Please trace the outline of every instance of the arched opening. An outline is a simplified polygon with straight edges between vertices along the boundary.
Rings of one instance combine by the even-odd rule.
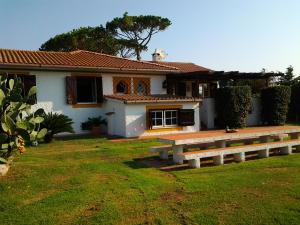
[[[117,93],[126,94],[128,93],[128,87],[126,83],[122,81],[121,81],[117,84],[116,89],[116,91]]]
[[[140,81],[137,86],[137,94],[140,95],[146,95],[147,93],[147,91],[146,86],[144,82]]]

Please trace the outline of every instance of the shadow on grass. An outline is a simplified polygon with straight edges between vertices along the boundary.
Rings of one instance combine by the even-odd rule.
[[[158,156],[145,157],[141,158],[136,158],[131,161],[127,161],[123,163],[125,164],[131,168],[135,169],[150,168],[155,168],[162,171],[167,172],[177,171],[189,169],[194,169],[190,167],[186,161],[183,165],[174,164],[171,154],[167,160],[160,159]],[[201,168],[217,166],[214,163],[214,162],[212,157],[208,158],[205,158],[201,159]],[[246,153],[246,161],[260,160],[264,160],[258,156],[258,152],[251,152],[250,154]],[[224,158],[224,164],[228,164],[237,163],[234,159],[233,155],[226,155]],[[278,157],[282,156],[282,155],[278,149],[273,149],[270,153],[270,157]],[[293,153],[300,153],[300,150],[295,150],[294,148]]]

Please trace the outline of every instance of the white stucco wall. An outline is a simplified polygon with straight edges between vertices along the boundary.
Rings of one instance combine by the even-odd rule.
[[[35,71],[30,73],[33,75],[36,75],[36,84],[38,89],[37,96],[37,104],[35,107],[39,108],[43,108],[47,112],[51,112],[51,111],[65,114],[66,115],[73,119],[74,123],[73,127],[76,133],[81,133],[85,132],[81,130],[81,123],[86,121],[90,117],[96,117],[103,114],[103,109],[99,108],[74,108],[70,105],[66,104],[66,90],[65,77],[71,74],[67,72],[45,72]]]
[[[111,135],[126,136],[126,130],[125,111],[125,104],[124,104],[120,101],[119,101],[111,99],[104,104],[104,107],[105,113],[108,113],[112,115],[107,116],[108,128],[108,134]]]
[[[252,98],[252,107],[251,112],[248,116],[247,121],[247,126],[254,126],[261,125],[261,102],[260,98]]]
[[[163,105],[165,106],[170,105],[174,105],[174,101],[173,103],[160,103],[152,104],[154,103],[142,104],[127,104],[125,108],[126,122],[126,137],[135,137],[145,135],[157,135],[169,133],[195,132],[200,130],[199,105],[198,103],[179,103],[182,107],[184,109],[194,109],[195,111],[195,125],[193,126],[185,126],[182,131],[176,131],[154,132],[147,132],[146,121],[146,106],[148,105],[155,106],[155,105],[159,106]],[[177,106],[179,104],[177,103],[176,103]]]
[[[73,127],[76,133],[83,133],[87,131],[81,131],[81,123],[86,121],[90,117],[96,117],[100,116],[106,117],[105,112],[115,111],[118,112],[118,116],[114,116],[114,124],[113,128],[116,135],[125,136],[125,120],[123,127],[121,118],[125,118],[124,115],[125,111],[124,106],[117,103],[116,102],[104,103],[102,108],[74,108],[70,105],[66,104],[66,90],[65,77],[72,74],[69,72],[35,71],[31,71],[30,74],[36,76],[36,82],[38,90],[37,97],[37,104],[33,108],[43,108],[47,112],[55,112],[62,113],[73,119],[74,123]],[[151,94],[166,94],[166,89],[162,88],[162,84],[166,76],[154,75],[153,76],[147,75],[114,74],[98,74],[102,76],[103,84],[103,91],[104,95],[108,95],[113,94],[113,76],[136,77],[146,77],[150,78],[151,84]]]
[[[215,102],[214,98],[204,98],[200,107],[201,122],[209,129],[213,129],[215,126],[214,122],[215,118]]]

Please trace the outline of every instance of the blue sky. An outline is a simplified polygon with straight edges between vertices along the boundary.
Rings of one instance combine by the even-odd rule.
[[[164,32],[157,34],[150,43],[148,52],[143,54],[143,59],[150,59],[155,48],[161,48],[168,53],[167,61],[189,61],[217,70],[236,70],[248,72],[259,71],[264,67],[269,71],[285,71],[286,66],[293,65],[297,74],[300,74],[300,0],[254,0],[250,1],[240,0],[153,0],[149,1],[139,0],[27,0],[0,0],[0,26],[1,30],[0,41],[0,48],[26,49],[37,50],[41,44],[56,34],[69,31],[80,26],[94,26],[103,24],[117,16],[121,16],[126,10],[131,15],[142,15],[151,14],[169,18],[172,22],[171,27]]]

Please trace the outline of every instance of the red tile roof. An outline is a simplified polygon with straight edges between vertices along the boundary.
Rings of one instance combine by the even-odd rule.
[[[154,62],[161,65],[175,67],[179,69],[180,71],[185,73],[192,72],[200,71],[203,72],[209,72],[213,71],[209,69],[195,64],[193,63],[175,62],[157,61],[159,62]]]
[[[140,61],[113,56],[105,54],[81,50],[69,52],[57,52],[35,51],[22,50],[0,49],[0,67],[4,68],[7,67],[32,68],[63,69],[61,68],[74,69],[95,69],[99,70],[103,69],[112,70],[137,71],[148,71],[153,72],[157,71],[166,72],[183,72],[206,71],[212,71],[208,69],[192,63],[170,62],[162,62]]]
[[[200,98],[186,97],[177,96],[171,95],[149,95],[143,96],[145,95],[128,94],[122,95],[115,94],[113,95],[106,95],[105,98],[119,100],[119,101],[123,101],[125,104],[140,103],[146,103],[151,102],[149,103],[156,102],[200,102],[201,100]]]
[[[166,71],[179,71],[179,69],[171,66],[162,65],[152,62],[139,61],[123,58],[118,57],[105,54],[86,51],[81,50],[70,52],[57,52],[35,51],[18,50],[0,49],[0,66],[12,65],[27,67],[25,66],[38,67],[46,67],[57,68],[62,67],[85,68],[89,68],[123,70],[135,70]]]

